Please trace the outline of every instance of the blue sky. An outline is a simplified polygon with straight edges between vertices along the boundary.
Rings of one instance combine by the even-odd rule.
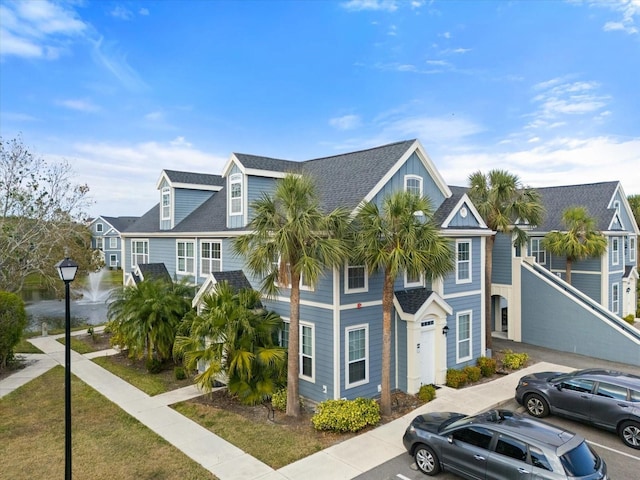
[[[90,215],[141,215],[159,201],[155,185],[162,168],[219,174],[233,151],[301,161],[418,137],[449,185],[466,185],[469,173],[501,167],[519,175],[524,183],[535,187],[620,180],[627,195],[640,193],[640,0],[610,1],[396,1],[392,0],[302,1],[90,1],[0,0],[0,135],[6,140],[22,134],[23,142],[49,161],[68,160],[73,166],[77,182],[89,184],[94,201]]]

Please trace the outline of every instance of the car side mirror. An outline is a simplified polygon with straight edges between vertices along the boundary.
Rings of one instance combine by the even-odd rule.
[[[563,384],[559,383],[554,385],[557,390],[560,391],[562,390],[562,385]]]
[[[447,440],[449,444],[453,444],[453,435],[448,435],[447,438]]]

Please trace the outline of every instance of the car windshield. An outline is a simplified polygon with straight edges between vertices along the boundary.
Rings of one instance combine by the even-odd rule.
[[[570,378],[580,373],[583,370],[574,370],[574,371],[567,373],[563,373],[549,379],[548,381],[553,383],[564,380],[565,379]]]
[[[580,445],[561,456],[561,462],[567,474],[572,477],[581,477],[596,473],[600,465],[600,459],[589,447],[584,441]]]
[[[467,416],[454,416],[443,422],[438,428],[438,432],[442,432],[446,429],[453,425],[456,426],[462,425],[470,422],[470,418]]]

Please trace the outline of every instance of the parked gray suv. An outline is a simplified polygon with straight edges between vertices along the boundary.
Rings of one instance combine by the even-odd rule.
[[[576,370],[570,373],[544,372],[528,375],[521,378],[516,389],[515,399],[534,417],[544,417],[550,413],[588,423],[600,428],[616,432],[627,446],[640,450],[640,376],[602,369]]]
[[[435,475],[442,470],[450,471],[466,479],[483,480],[509,480],[518,479],[563,480],[570,479],[591,480],[607,480],[607,468],[605,462],[592,450],[581,436],[527,416],[504,410],[492,410],[485,413],[473,416],[450,412],[431,413],[417,416],[411,423],[404,434],[403,443],[409,454],[413,456],[419,469],[427,475]]]

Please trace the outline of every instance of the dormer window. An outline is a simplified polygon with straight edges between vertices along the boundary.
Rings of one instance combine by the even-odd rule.
[[[165,187],[162,189],[161,210],[161,220],[170,220],[171,216],[171,204],[170,187]]]
[[[405,181],[405,190],[414,194],[421,197],[423,194],[423,181],[422,177],[414,175],[407,175],[404,177]]]
[[[101,223],[97,223],[96,226],[96,232],[99,233],[103,233],[103,224]]]
[[[242,215],[242,174],[238,174],[231,175],[229,180],[230,184],[229,215]]]

